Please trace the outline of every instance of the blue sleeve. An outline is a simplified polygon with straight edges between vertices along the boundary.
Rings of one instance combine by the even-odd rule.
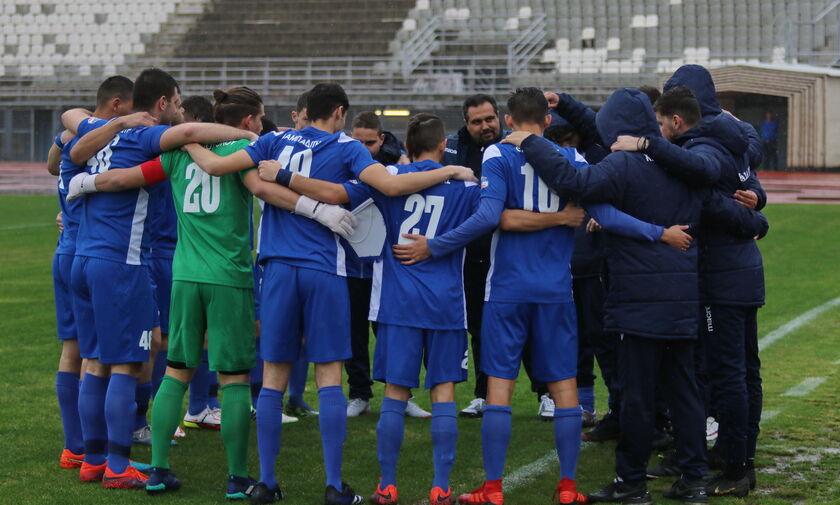
[[[144,154],[150,159],[157,157],[162,152],[160,144],[160,140],[162,136],[171,126],[159,125],[144,128],[140,133],[140,144],[144,150]]]
[[[459,226],[443,235],[428,240],[427,245],[434,258],[444,256],[464,247],[476,239],[488,233],[497,227],[504,208],[504,202],[495,198],[482,197],[477,211]]]
[[[717,155],[717,150],[710,146],[706,146],[701,144],[691,150],[685,149],[670,142],[663,137],[649,137],[649,145],[645,153],[649,155],[656,163],[670,174],[684,181],[691,186],[695,187],[712,185],[717,182],[721,175],[720,161]]]
[[[629,238],[649,241],[650,242],[658,242],[664,231],[664,227],[645,222],[623,212],[608,204],[593,204],[584,206],[585,210],[605,229],[609,232]]]
[[[276,136],[272,131],[261,136],[255,141],[244,148],[245,151],[250,157],[255,166],[259,164],[260,161],[273,159],[271,153],[271,149],[273,138]]]
[[[744,189],[752,191],[758,196],[758,202],[755,210],[760,211],[764,208],[767,202],[767,195],[760,182],[755,171],[751,169],[747,180],[743,182]]]
[[[61,130],[55,137],[54,140],[54,144],[61,150],[65,149],[64,148],[64,144],[61,140],[62,134]]]
[[[361,173],[368,167],[377,163],[372,157],[370,153],[364,145],[357,141],[345,143],[346,148],[343,154],[351,172],[355,178],[359,178]]]
[[[347,181],[342,185],[347,193],[349,200],[349,205],[352,210],[372,197],[374,193],[369,186],[358,181]]]
[[[600,202],[614,202],[619,200],[625,189],[619,173],[621,163],[626,160],[630,153],[614,153],[597,164],[589,166],[577,171],[566,157],[554,148],[550,142],[539,136],[531,135],[522,142],[521,149],[527,160],[541,179],[561,197],[595,203]]]
[[[112,120],[97,119],[99,118],[90,117],[89,118],[80,122],[77,127],[77,136],[80,137],[91,131],[104,125]]]
[[[743,121],[738,120],[736,123],[742,134],[747,139],[748,145],[747,154],[750,167],[754,170],[762,163],[764,154],[762,142],[760,136],[752,125]]]
[[[737,236],[743,238],[763,237],[769,229],[769,224],[765,216],[761,213],[748,208],[739,203],[730,196],[716,190],[708,189],[703,197],[702,220]]]
[[[595,146],[599,146],[603,149],[603,142],[597,130],[596,121],[596,114],[594,111],[572,96],[566,93],[559,93],[559,102],[555,109],[559,115],[569,122],[572,126],[581,136],[581,150],[586,151]]]

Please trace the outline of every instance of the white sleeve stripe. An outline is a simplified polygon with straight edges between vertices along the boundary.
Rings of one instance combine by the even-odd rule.
[[[489,159],[502,156],[498,146],[495,144],[485,149],[483,158],[481,162],[485,162]]]

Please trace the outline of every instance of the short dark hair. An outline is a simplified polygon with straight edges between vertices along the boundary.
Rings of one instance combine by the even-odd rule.
[[[195,121],[202,122],[206,122],[210,123],[214,122],[213,111],[213,104],[206,98],[199,95],[194,95],[183,100],[181,106],[187,114],[193,117]]]
[[[656,102],[653,109],[659,114],[663,116],[671,116],[676,115],[680,116],[687,125],[693,126],[699,122],[702,116],[699,104],[693,92],[686,86],[679,85],[672,88],[665,92]]]
[[[216,89],[213,93],[215,104],[213,110],[213,115],[216,122],[231,126],[238,126],[244,118],[250,115],[257,115],[261,112],[262,100],[259,94],[247,87],[243,86],[230,88],[226,91]]]
[[[299,115],[303,109],[307,107],[307,101],[309,93],[310,92],[306,91],[299,96],[295,106],[295,110]]]
[[[353,119],[351,126],[352,129],[361,128],[374,130],[378,133],[382,133],[382,125],[379,116],[377,116],[375,112],[369,111],[364,111],[357,114]]]
[[[557,125],[555,126],[551,126],[544,131],[543,136],[556,144],[561,146],[572,141],[574,137],[578,132],[570,126],[561,126]]]
[[[121,75],[116,75],[106,78],[100,85],[97,92],[96,101],[96,106],[105,106],[111,100],[115,98],[119,98],[123,100],[133,99],[133,93],[134,83],[128,78]]]
[[[482,105],[485,103],[490,103],[493,108],[497,116],[498,114],[498,108],[497,103],[494,97],[487,94],[479,93],[467,97],[462,106],[462,113],[465,121],[468,121],[468,109]]]
[[[518,124],[526,123],[543,124],[548,111],[548,102],[544,95],[543,91],[534,87],[519,88],[507,99],[507,106],[510,114],[514,122]]]
[[[646,95],[649,99],[651,104],[654,104],[659,98],[662,94],[660,90],[653,86],[647,85],[643,85],[636,88],[640,91]]]
[[[133,93],[133,106],[135,110],[142,111],[146,111],[150,110],[162,95],[168,100],[172,98],[176,92],[180,93],[180,89],[175,79],[169,73],[157,68],[150,68],[142,71],[135,81]]]
[[[262,124],[262,129],[259,135],[264,135],[268,133],[277,131],[277,125],[272,121],[265,116],[263,116],[261,120]]]
[[[344,107],[346,112],[349,107],[349,100],[344,90],[339,84],[333,83],[321,83],[314,86],[308,93],[306,104],[308,119],[313,122],[319,120],[324,120],[329,118],[338,107]]]
[[[445,127],[443,121],[437,116],[427,113],[419,113],[409,119],[406,135],[406,146],[409,158],[414,159],[424,153],[435,150],[440,143],[445,137]]]

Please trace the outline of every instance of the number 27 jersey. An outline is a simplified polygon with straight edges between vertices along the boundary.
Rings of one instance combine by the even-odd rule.
[[[533,232],[504,231],[499,228],[494,232],[491,244],[491,267],[486,280],[485,301],[516,303],[564,303],[572,301],[570,262],[574,246],[574,228],[559,226]],[[566,203],[538,177],[519,149],[509,144],[494,144],[485,150],[482,166],[481,198],[492,198],[503,201],[505,209],[520,209],[541,213],[562,211]],[[574,149],[555,147],[577,167],[586,165]]]

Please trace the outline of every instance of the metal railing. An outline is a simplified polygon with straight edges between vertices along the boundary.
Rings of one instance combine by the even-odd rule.
[[[512,42],[508,45],[507,50],[508,72],[510,76],[518,75],[526,70],[529,66],[532,60],[539,55],[540,51],[546,46],[548,36],[546,29],[546,17],[544,13],[535,18],[529,26]]]

